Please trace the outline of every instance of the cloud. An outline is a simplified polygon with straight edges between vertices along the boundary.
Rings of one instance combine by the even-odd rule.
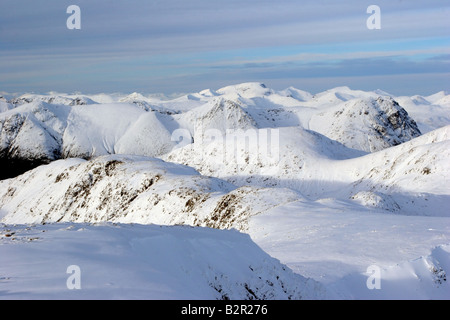
[[[342,1],[301,1],[221,0],[109,1],[105,0],[91,1],[82,0],[78,1],[82,14],[82,31],[67,31],[65,23],[68,15],[65,11],[71,1],[47,0],[45,6],[35,1],[16,1],[4,0],[0,6],[0,41],[3,50],[31,49],[64,52],[83,49],[95,52],[122,51],[128,52],[153,50],[166,53],[175,50],[222,50],[249,47],[260,47],[278,45],[303,45],[315,43],[336,43],[344,41],[361,41],[413,37],[446,35],[450,24],[447,19],[450,5],[443,6],[442,1],[378,1],[382,9],[382,29],[377,32],[368,32],[365,22],[368,17],[366,12],[367,4],[360,0]]]
[[[99,0],[77,0],[82,16],[81,30],[66,29],[66,8],[74,2],[70,0],[49,0],[45,2],[18,0],[2,0],[0,4],[0,66],[3,76],[0,80],[0,88],[13,91],[17,89],[40,90],[78,90],[84,85],[89,88],[102,87],[101,83],[108,83],[113,91],[120,88],[109,80],[115,77],[126,79],[127,88],[146,87],[139,82],[160,83],[159,88],[169,89],[163,83],[172,84],[174,91],[183,91],[187,85],[182,80],[197,77],[200,88],[208,86],[213,77],[232,75],[236,80],[260,76],[279,78],[293,76],[293,72],[323,72],[324,76],[333,77],[332,70],[337,70],[341,76],[361,75],[365,73],[389,71],[385,68],[372,69],[365,64],[370,59],[372,67],[377,65],[377,58],[397,57],[395,61],[383,59],[394,71],[407,72],[406,63],[420,61],[409,65],[418,73],[433,72],[441,62],[441,71],[448,67],[445,59],[435,59],[434,63],[425,63],[424,59],[449,53],[449,23],[450,4],[439,0],[419,1],[377,0],[382,12],[382,29],[374,31],[366,28],[367,8],[371,1],[294,0],[177,0],[151,1],[137,0],[121,1]]]

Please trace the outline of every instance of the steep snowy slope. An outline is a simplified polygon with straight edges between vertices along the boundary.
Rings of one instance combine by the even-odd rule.
[[[246,130],[251,128],[255,128],[257,124],[253,118],[248,114],[246,109],[236,102],[221,97],[213,98],[213,99],[201,106],[174,117],[182,128],[188,129],[192,137],[201,132],[209,130],[217,130],[224,134],[227,129],[242,129]]]
[[[450,204],[450,190],[448,186],[448,180],[450,176],[450,168],[448,160],[450,156],[450,126],[446,126],[393,148],[387,149],[361,158],[360,161],[350,160],[351,164],[358,179],[352,185],[352,198],[367,206],[374,206],[395,212],[418,215],[449,216],[448,208]]]
[[[433,104],[440,104],[441,102],[444,104],[449,104],[450,102],[450,93],[447,91],[441,91],[426,97],[424,97],[425,100]]]
[[[195,167],[202,174],[224,178],[237,179],[232,182],[245,184],[245,180],[257,183],[257,180],[267,181],[269,186],[273,183],[272,179],[278,180],[295,178],[299,173],[313,174],[313,171],[303,170],[305,166],[313,165],[314,162],[326,161],[330,159],[344,159],[359,156],[365,153],[349,149],[344,146],[321,135],[298,127],[284,127],[280,128],[237,130],[228,131],[224,136],[219,132],[215,135],[206,131],[192,144],[175,150],[161,157],[169,161],[179,163]]]
[[[151,156],[158,155],[172,144],[170,136],[164,126],[152,112],[146,112],[139,107],[132,104],[118,103],[120,104],[105,104],[89,106],[79,106],[71,110],[63,137],[62,154],[64,158],[75,157],[89,158],[101,155],[119,153],[122,151],[127,154],[135,154]]]
[[[433,217],[396,215],[367,209],[349,202],[325,199],[315,202],[297,201],[274,208],[263,214],[255,216],[251,220],[248,233],[261,248],[296,272],[321,282],[329,290],[337,293],[341,299],[441,299],[448,300],[450,296],[450,285],[448,281],[450,254],[450,228],[449,217]],[[380,287],[370,289],[368,285],[379,282]]]
[[[0,179],[15,176],[41,164],[50,162],[61,157],[61,147],[62,140],[61,135],[66,125],[66,121],[69,107],[52,105],[44,102],[37,102],[29,104],[23,105],[13,109],[0,113]]]

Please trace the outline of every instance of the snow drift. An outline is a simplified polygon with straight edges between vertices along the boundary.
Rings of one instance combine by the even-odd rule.
[[[3,226],[0,230],[0,254],[3,260],[0,269],[1,299],[86,299],[101,300],[105,299],[208,300],[222,299],[245,300],[256,300],[318,299],[326,297],[327,293],[319,283],[296,274],[260,249],[247,235],[234,231],[225,231],[203,228],[120,225],[56,224],[29,226]],[[70,275],[66,271],[72,264],[80,268],[80,290],[69,290],[66,284]]]

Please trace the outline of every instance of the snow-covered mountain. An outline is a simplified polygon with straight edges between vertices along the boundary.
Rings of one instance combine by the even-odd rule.
[[[4,112],[12,108],[12,105],[6,102],[6,100],[2,100],[0,97],[0,113],[3,112]]]
[[[448,124],[450,120],[450,95],[442,91],[428,97],[416,96],[408,97],[404,96],[396,97],[396,101],[406,109],[412,118],[417,120],[417,123],[421,132],[424,133],[437,129]]]
[[[73,242],[87,244],[103,237],[111,242],[98,242],[107,251],[120,246],[135,267],[156,270],[164,275],[160,284],[152,274],[145,274],[143,283],[159,283],[138,296],[173,298],[187,297],[288,299],[311,298],[417,298],[448,299],[450,290],[445,276],[450,270],[450,213],[449,165],[450,151],[450,112],[449,95],[443,91],[430,96],[395,97],[381,90],[369,92],[340,87],[313,94],[291,87],[277,92],[260,83],[244,83],[215,90],[209,89],[172,98],[135,93],[131,94],[65,95],[61,94],[9,96],[0,99],[0,154],[1,176],[0,185],[0,220],[4,225],[0,248],[7,255],[15,238],[25,259],[28,246],[36,244],[35,260],[54,248],[64,256],[63,247],[55,248],[55,238],[66,246]],[[375,264],[386,279],[387,291],[367,291],[365,270]],[[13,288],[17,274],[9,267],[0,268],[0,284],[6,282],[12,292],[20,289],[34,297],[49,294],[28,286]],[[187,267],[176,270],[163,261],[157,265],[150,257],[166,250],[154,251],[156,246],[163,248],[174,247],[178,257],[165,252],[164,257]],[[243,249],[256,244],[281,262],[269,261],[254,249]],[[188,295],[191,284],[183,272],[193,274],[199,289]],[[98,282],[88,296],[99,290],[106,296],[108,291]],[[94,256],[74,254],[90,266]],[[213,253],[234,242],[220,258]],[[84,238],[68,229],[86,230]],[[44,223],[49,226],[45,236],[39,236]],[[193,241],[203,233],[209,233],[204,241]],[[46,288],[54,288],[51,276]],[[194,247],[201,253],[193,259]],[[165,285],[169,289],[164,293],[159,288]],[[139,224],[133,237],[133,224]],[[226,259],[237,263],[226,266]],[[89,224],[103,224],[100,229]],[[147,257],[142,262],[135,255]],[[399,286],[410,293],[405,296]],[[245,282],[239,273],[251,280]],[[153,224],[167,227],[143,226]],[[174,225],[191,226],[186,229]]]
[[[0,181],[0,206],[6,214],[1,221],[10,224],[69,222],[101,222],[204,226],[223,229],[230,228],[245,230],[250,216],[258,214],[272,207],[298,199],[298,195],[295,191],[280,189],[268,190],[264,188],[252,187],[239,188],[223,180],[201,175],[192,168],[163,161],[159,159],[135,156],[112,155],[99,157],[92,160],[72,159],[56,161],[28,172],[16,178]],[[266,196],[278,194],[276,200]]]
[[[342,87],[314,95],[294,88],[290,88],[277,92],[259,83],[245,83],[240,85],[225,87],[215,91],[207,90],[173,99],[161,98],[134,93],[130,95],[60,95],[54,94],[44,95],[26,94],[0,103],[0,157],[3,165],[11,167],[1,173],[3,178],[16,175],[14,168],[24,166],[24,170],[61,158],[79,157],[87,159],[100,155],[115,154],[132,154],[148,156],[160,156],[171,151],[179,141],[173,134],[176,129],[187,129],[192,139],[196,133],[209,129],[216,129],[224,132],[228,129],[302,127],[318,132],[351,148],[368,152],[378,151],[384,148],[404,142],[420,135],[419,127],[425,127],[426,133],[431,127],[421,122],[417,126],[415,122],[394,98],[388,97],[382,92],[364,92]],[[442,126],[448,123],[448,106],[432,105],[433,111],[439,107],[438,123]],[[436,103],[446,98],[442,94],[432,99]],[[182,145],[191,142],[187,136]]]
[[[346,148],[322,136],[305,131],[293,130],[281,130],[281,156],[278,162],[269,164],[259,160],[245,161],[257,153],[241,153],[235,161],[228,161],[226,154],[222,157],[214,143],[199,152],[189,146],[175,151],[166,158],[167,162],[154,158],[114,155],[97,157],[92,160],[72,159],[56,161],[28,172],[16,178],[0,181],[0,207],[6,214],[2,221],[8,223],[82,222],[154,223],[167,225],[180,224],[246,230],[248,219],[273,207],[299,200],[317,201],[332,196],[336,199],[352,200],[367,207],[372,207],[408,215],[450,216],[445,205],[450,197],[446,182],[450,172],[448,165],[450,125],[397,147],[355,158],[344,158]],[[192,166],[176,165],[172,162],[186,162]],[[191,167],[198,167],[201,174]]]
[[[380,151],[388,147],[394,146],[418,137],[421,133],[416,123],[400,105],[393,98],[379,97],[376,99],[353,99],[329,108],[325,111],[314,115],[311,119],[309,125],[310,128],[346,145],[347,147],[368,152]]]
[[[83,105],[94,104],[98,103],[86,96],[82,95],[69,95],[53,94],[43,95],[29,94],[25,94],[18,97],[10,99],[8,102],[14,106],[18,106],[29,103],[34,102],[41,102],[39,101],[45,102],[51,104],[75,105]]]

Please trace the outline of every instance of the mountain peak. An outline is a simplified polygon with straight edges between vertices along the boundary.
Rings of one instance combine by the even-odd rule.
[[[250,98],[263,96],[267,96],[273,93],[273,90],[269,89],[264,83],[254,82],[246,82],[248,83],[243,83],[235,85],[227,86],[217,90],[217,93],[228,96],[233,97],[239,97]]]
[[[326,111],[320,113],[313,116],[310,122],[310,128],[332,139],[340,142],[350,148],[368,152],[374,152],[403,143],[421,135],[421,133],[415,121],[408,115],[407,111],[403,108],[392,97],[380,97],[359,98],[340,103]]]

